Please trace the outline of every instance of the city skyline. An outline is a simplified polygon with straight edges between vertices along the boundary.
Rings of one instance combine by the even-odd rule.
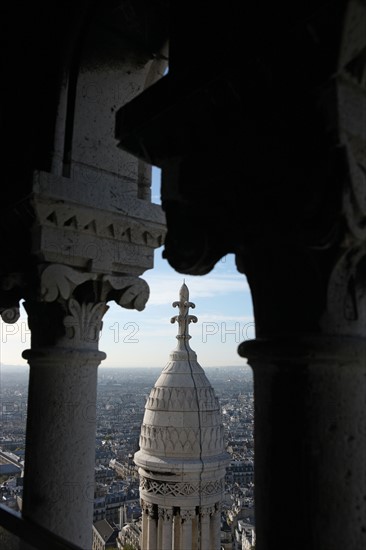
[[[240,342],[254,337],[254,324],[250,292],[245,276],[239,273],[236,269],[233,255],[228,255],[218,262],[213,271],[204,276],[184,276],[174,271],[162,256],[163,246],[155,251],[154,262],[154,269],[146,271],[142,276],[150,288],[150,297],[145,309],[141,312],[124,309],[110,302],[109,309],[105,315],[99,344],[99,348],[107,354],[107,358],[102,362],[101,367],[164,367],[170,351],[175,347],[176,326],[170,324],[170,319],[175,313],[171,303],[177,299],[180,286],[184,279],[190,290],[190,298],[196,305],[195,313],[199,322],[191,327],[192,347],[198,354],[203,367],[244,365],[245,361],[237,355],[237,347]],[[26,363],[21,356],[22,351],[30,346],[30,338],[25,311],[21,305],[21,317],[15,325],[6,325],[1,320],[0,365],[21,365]],[[160,170],[153,168],[152,191],[153,202],[160,203]]]

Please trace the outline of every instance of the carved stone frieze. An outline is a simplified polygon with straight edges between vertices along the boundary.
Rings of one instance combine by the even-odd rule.
[[[185,497],[204,496],[209,496],[217,494],[221,494],[224,489],[224,479],[216,480],[207,482],[197,483],[177,482],[173,483],[158,481],[140,476],[140,490],[145,494],[161,496]]]
[[[223,448],[223,429],[221,425],[199,428],[195,429],[191,428],[184,428],[153,426],[143,424],[141,429],[140,442],[140,448],[152,452],[153,450],[156,455],[168,453],[178,456],[199,456],[200,453],[209,454],[216,452]]]
[[[78,209],[76,212],[67,205],[56,202],[37,203],[37,213],[40,220],[44,226],[55,227],[67,232],[77,232],[102,238],[111,239],[118,241],[150,246],[154,248],[160,247],[164,241],[164,228],[137,222],[130,218],[114,215],[106,216],[104,212],[89,208]]]
[[[109,274],[127,274],[138,275],[153,267],[153,250],[163,245],[165,234],[164,214],[159,206],[137,198],[130,194],[124,194],[119,186],[106,181],[101,186],[96,182],[84,182],[40,172],[35,174],[32,201],[37,228],[33,235],[32,254],[40,261],[61,264],[82,269],[86,272]]]
[[[160,410],[177,410],[176,407],[186,408],[190,410],[197,410],[198,406],[200,410],[211,411],[220,411],[219,403],[212,387],[198,388],[179,388],[159,387],[159,386],[152,389],[146,404],[146,409],[152,409],[157,408]]]

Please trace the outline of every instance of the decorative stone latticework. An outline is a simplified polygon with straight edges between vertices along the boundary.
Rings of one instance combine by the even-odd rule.
[[[189,300],[188,288],[184,283],[180,290],[180,300],[172,305],[179,308],[179,314],[172,318],[171,322],[178,322],[177,348],[170,354],[170,360],[158,379],[147,400],[140,439],[140,449],[135,455],[135,463],[139,468],[141,497],[144,510],[150,503],[156,512],[153,518],[145,512],[143,519],[142,549],[161,548],[179,550],[206,548],[217,550],[220,546],[219,520],[224,484],[225,469],[229,457],[224,451],[223,428],[218,400],[202,368],[198,363],[196,354],[189,346],[190,337],[188,330],[190,322],[197,322],[197,317],[189,315],[189,308],[194,306]],[[166,514],[166,508],[175,512]]]
[[[178,482],[172,483],[166,482],[162,482],[146,478],[141,478],[140,487],[141,490],[152,495],[161,495],[165,496],[167,495],[188,497],[193,495],[198,496],[217,495],[221,497],[224,487],[224,481],[223,479],[194,484],[192,483],[184,483]]]

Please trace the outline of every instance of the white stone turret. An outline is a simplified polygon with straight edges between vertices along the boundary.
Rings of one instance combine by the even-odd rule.
[[[170,359],[154,386],[146,403],[140,439],[140,450],[135,454],[134,461],[139,468],[140,482],[140,494],[143,512],[142,550],[216,550],[220,548],[220,513],[228,454],[224,451],[223,428],[218,400],[202,368],[198,363],[196,353],[189,347],[189,323],[198,321],[196,317],[189,314],[189,309],[196,306],[189,301],[189,291],[184,283],[180,290],[179,301],[173,303],[173,307],[179,307],[179,315],[172,318],[171,322],[178,322],[177,348],[170,354]]]

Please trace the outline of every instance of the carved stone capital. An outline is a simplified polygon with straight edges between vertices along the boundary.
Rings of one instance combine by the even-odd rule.
[[[88,281],[92,281],[98,278],[96,274],[80,271],[62,264],[51,264],[46,266],[41,273],[40,280],[40,288],[41,300],[47,302],[54,302],[56,299],[61,298],[65,300],[70,298],[76,287]]]
[[[168,508],[159,506],[158,511],[158,516],[161,520],[169,522],[172,520],[173,516],[173,512],[172,508]]]
[[[147,283],[141,278],[134,276],[115,276],[107,275],[102,278],[103,283],[106,285],[107,293],[107,297],[109,300],[113,300],[119,305],[127,309],[134,309],[141,311],[144,309],[150,293]]]
[[[53,302],[34,301],[30,300],[25,302],[24,305],[28,315],[28,322],[32,337],[32,349],[42,348],[46,348],[50,346],[55,346],[66,349],[85,350],[98,350],[99,335],[102,327],[102,317],[109,307],[103,302],[80,302],[73,297],[68,300],[57,300]]]
[[[195,510],[191,509],[182,509],[181,507],[180,511],[180,515],[182,522],[187,522],[192,520],[195,518],[196,514]]]
[[[157,507],[155,504],[149,503],[145,503],[144,506],[144,511],[148,516],[148,517],[152,519],[156,519],[156,513]]]
[[[143,310],[149,295],[149,287],[145,281],[135,276],[113,276],[87,272],[59,264],[39,265],[39,285],[31,289],[25,303],[25,307],[29,318],[29,326],[32,333],[32,348],[56,345],[67,348],[96,350],[102,325],[103,314],[108,310],[107,302],[114,300],[124,308]],[[6,315],[10,318],[15,313],[9,310]]]
[[[144,308],[149,296],[149,288],[146,282],[141,278],[134,276],[120,276],[104,275],[96,273],[86,272],[60,264],[50,264],[40,268],[40,293],[39,300],[46,302],[53,302],[57,300],[67,300],[77,293],[82,300],[87,300],[96,302],[101,301],[109,301],[113,300],[122,307],[129,309],[136,309],[140,311]]]
[[[207,506],[205,507],[201,507],[200,511],[200,515],[202,519],[208,519],[214,514],[215,510],[215,506]]]
[[[68,341],[76,347],[96,347],[98,344],[100,332],[102,328],[102,317],[109,307],[103,302],[95,303],[80,303],[74,299],[70,299],[67,304],[69,314],[64,318],[63,323],[66,329],[64,341]]]

